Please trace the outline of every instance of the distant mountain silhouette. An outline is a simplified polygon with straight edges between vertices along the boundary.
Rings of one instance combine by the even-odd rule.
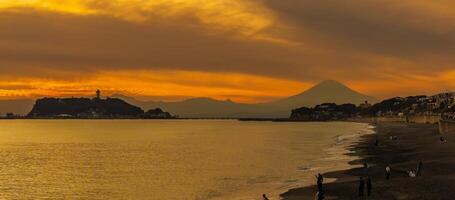
[[[222,101],[209,98],[195,98],[174,102],[150,101],[140,101],[133,98],[122,95],[113,95],[113,97],[122,99],[134,105],[140,106],[144,109],[149,109],[159,107],[164,109],[181,117],[200,118],[206,117],[211,118],[239,118],[237,117],[247,118],[289,117],[291,110],[303,106],[312,107],[319,104],[326,103],[332,103],[341,104],[348,103],[359,104],[368,101],[373,103],[377,102],[377,99],[357,92],[336,81],[329,80],[322,82],[300,94],[276,101],[267,103],[251,104],[236,103],[228,100]]]
[[[181,101],[172,102],[152,101],[140,101],[133,98],[122,95],[112,95],[112,97],[122,99],[134,105],[147,109],[158,107],[182,117],[193,118],[226,118],[249,117],[267,117],[276,116],[273,109],[272,111],[266,104],[250,104],[236,103],[228,100],[224,101],[217,100],[210,98],[193,98]],[[281,114],[281,116],[288,115],[289,111],[287,111],[287,114]]]
[[[292,109],[298,108],[303,106],[310,107],[324,103],[332,103],[341,104],[348,103],[359,104],[365,101],[376,103],[377,99],[357,92],[336,81],[329,80],[324,81],[305,91],[294,96],[271,102],[255,104],[236,103],[229,100],[223,101],[210,98],[193,98],[181,101],[170,102],[156,101],[141,101],[134,98],[120,94],[111,95],[111,97],[121,99],[129,103],[140,107],[145,110],[160,108],[180,117],[197,118],[268,118],[275,117],[273,118],[289,117]],[[34,100],[9,100],[7,101],[0,101],[0,112],[3,114],[10,112],[23,115],[29,112],[33,106]]]
[[[10,112],[16,114],[22,115],[26,115],[31,110],[33,106],[35,101],[32,99],[14,99],[12,100],[0,100],[0,112],[3,117],[6,113]]]
[[[323,103],[327,103],[346,104],[344,103],[360,104],[366,101],[374,103],[378,101],[376,98],[362,94],[351,89],[344,85],[339,82],[332,80],[327,80],[318,84],[302,93],[274,102],[277,104],[285,106],[291,106],[295,108],[304,106],[311,107]]]

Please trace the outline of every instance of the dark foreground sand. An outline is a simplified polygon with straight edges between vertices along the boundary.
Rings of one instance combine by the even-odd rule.
[[[350,163],[356,167],[349,170],[331,172],[324,174],[324,177],[338,178],[337,182],[324,184],[326,195],[326,199],[362,199],[358,197],[358,177],[368,173],[372,178],[372,183],[373,187],[372,194],[368,199],[376,199],[380,200],[389,199],[422,199],[435,200],[440,199],[455,200],[455,135],[444,135],[448,142],[440,142],[440,136],[436,125],[416,124],[394,123],[381,123],[376,125],[377,134],[367,135],[363,136],[359,142],[351,146],[350,149],[356,152],[352,154],[361,158]],[[293,189],[281,195],[284,200],[297,200],[314,199],[316,190],[316,186],[300,188]],[[423,162],[423,171],[421,177],[410,178],[406,172],[410,170],[416,170],[419,161]],[[391,179],[387,181],[385,178],[385,166],[389,163],[392,169]],[[361,166],[365,161],[371,166],[367,171]],[[397,136],[398,140],[389,140],[389,136]],[[379,147],[374,145],[376,138],[380,143]]]

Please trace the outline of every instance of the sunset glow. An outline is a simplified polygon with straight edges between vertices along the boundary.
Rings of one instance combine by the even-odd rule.
[[[249,103],[271,101],[299,93],[325,79],[335,79],[358,91],[381,99],[396,96],[438,93],[455,89],[454,31],[455,11],[453,1],[423,1],[407,0],[398,2],[389,0],[380,3],[375,1],[346,2],[340,1],[319,2],[311,1],[234,0],[0,0],[0,79],[0,99],[36,98],[46,96],[89,96],[100,87],[106,95],[119,93],[154,100],[178,100],[193,97],[205,97]]]
[[[143,97],[151,97],[168,99],[180,100],[184,97],[210,97],[221,100],[229,99],[234,101],[252,103],[259,101],[267,101],[274,100],[281,97],[294,94],[303,88],[307,88],[311,85],[295,81],[258,76],[239,74],[221,74],[200,72],[178,71],[116,71],[99,73],[85,78],[80,78],[69,80],[38,79],[30,78],[7,81],[0,82],[0,86],[5,89],[0,90],[0,94],[4,99],[49,96],[93,96],[95,90],[101,89],[105,95],[120,94],[125,94]]]

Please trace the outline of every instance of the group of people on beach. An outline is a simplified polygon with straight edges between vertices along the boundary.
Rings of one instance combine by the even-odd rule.
[[[367,193],[366,191],[367,196],[370,196],[371,194],[372,186],[372,182],[370,177],[368,176],[365,177],[367,178],[361,177],[360,176],[358,192],[359,197],[361,197],[365,196],[365,185]],[[320,173],[316,176],[317,182],[317,188],[318,190],[315,197],[316,200],[322,200],[326,197],[324,197],[323,183],[323,177]]]
[[[361,176],[359,179],[358,190],[358,196],[362,198],[365,197],[365,188],[366,190],[366,196],[371,196],[372,192],[372,180],[370,176],[368,175],[369,173],[368,169],[370,167],[367,162],[363,163],[364,172],[365,176]],[[317,190],[318,190],[316,194],[315,199],[319,200],[323,200],[325,198],[324,195],[325,193],[323,189],[323,176],[319,173],[316,177]],[[415,171],[413,170],[408,171],[409,176],[412,177],[421,176],[422,173],[423,163],[424,162],[420,161],[417,166],[417,168]],[[388,180],[391,178],[391,169],[390,165],[386,165],[385,170],[385,179]],[[379,140],[375,140],[375,146],[379,146]],[[397,137],[391,136],[390,140],[397,140]],[[441,139],[442,142],[446,139]]]
[[[367,196],[371,196],[372,186],[372,181],[370,176],[368,176],[369,173],[368,168],[369,170],[369,166],[367,162],[364,162],[363,164],[364,170],[364,174],[367,174],[364,176],[359,177],[358,192],[358,196],[360,197],[364,197],[365,195],[365,187],[366,185]],[[375,142],[375,146],[378,146],[379,143],[377,139]]]
[[[361,176],[359,179],[358,192],[358,196],[360,197],[364,197],[365,195],[365,186],[366,188],[366,196],[371,196],[372,186],[372,182],[371,177],[367,175],[368,176]],[[320,173],[316,176],[317,182],[317,187],[318,191],[316,195],[315,199],[319,200],[323,200],[325,197],[324,198],[323,183],[323,177]],[[423,163],[421,160],[418,164],[416,172],[412,170],[408,172],[411,174],[410,177],[421,176],[422,171]],[[385,168],[385,176],[386,180],[389,180],[391,176],[391,168],[388,164]],[[364,166],[366,172],[367,174],[368,165],[365,161]],[[264,198],[264,200],[269,200],[265,198]]]
[[[440,139],[441,140],[439,141],[444,143],[448,141],[443,137],[441,135]]]
[[[366,196],[371,196],[372,190],[372,182],[371,177],[367,174],[369,174],[368,169],[370,167],[367,162],[364,162],[363,164],[365,176],[360,176],[359,180],[358,189],[358,196],[362,198],[365,197],[365,187],[366,189]],[[314,199],[321,200],[325,199],[325,194],[323,186],[324,177],[319,173],[316,176],[316,178],[317,192]],[[408,175],[408,176],[412,178],[417,176],[421,176],[422,172],[423,164],[422,160],[421,162],[420,160],[415,171],[413,170],[407,171]],[[391,170],[392,170],[390,165],[386,165],[385,170],[385,178],[386,180],[390,180],[391,176]],[[392,136],[391,135],[390,140],[396,140],[399,139],[395,136]],[[263,193],[263,200],[269,200],[265,193],[264,195]],[[375,146],[379,146],[379,140],[375,140]],[[441,137],[440,140],[442,142],[446,142],[445,138]]]

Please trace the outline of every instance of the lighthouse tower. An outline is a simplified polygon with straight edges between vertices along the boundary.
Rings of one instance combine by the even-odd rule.
[[[101,97],[101,91],[98,89],[96,92],[96,99],[100,99]]]

